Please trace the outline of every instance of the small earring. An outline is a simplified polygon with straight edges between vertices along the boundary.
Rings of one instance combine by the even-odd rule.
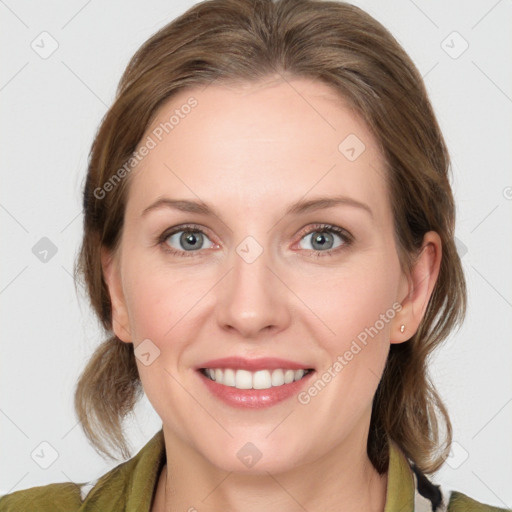
[[[405,329],[405,325],[403,323],[400,327],[400,332],[403,333]]]

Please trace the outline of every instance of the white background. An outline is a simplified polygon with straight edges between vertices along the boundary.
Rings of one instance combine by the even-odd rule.
[[[71,274],[81,238],[81,193],[88,153],[99,122],[113,99],[117,83],[131,55],[151,34],[191,6],[193,1],[90,1],[48,2],[0,1],[2,70],[0,74],[2,182],[0,193],[1,250],[0,307],[2,334],[0,427],[1,437],[0,494],[48,483],[70,481],[83,482],[96,478],[120,462],[102,459],[87,442],[77,422],[72,405],[74,385],[82,368],[103,335],[85,300],[77,298]],[[451,413],[457,449],[433,480],[450,489],[456,489],[495,506],[512,508],[512,251],[510,238],[512,228],[512,1],[370,0],[355,2],[383,23],[399,40],[423,74],[453,161],[453,184],[457,205],[457,236],[469,289],[469,308],[466,323],[436,354],[432,368],[434,380]],[[126,427],[134,455],[162,425],[145,397]],[[58,459],[47,469],[40,468],[30,455],[45,440],[58,452]],[[30,46],[45,30],[59,43],[56,51],[44,60]],[[44,264],[32,252],[33,246],[45,236],[57,247],[57,253]],[[465,40],[470,47],[456,59],[452,56],[464,48]]]

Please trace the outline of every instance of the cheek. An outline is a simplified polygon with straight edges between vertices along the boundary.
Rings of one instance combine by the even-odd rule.
[[[334,385],[328,385],[329,389],[330,401],[337,404],[348,415],[355,415],[371,401],[380,380],[390,346],[391,326],[399,305],[396,301],[396,285],[399,273],[393,261],[389,259],[389,266],[381,259],[358,268],[333,278],[323,294],[318,292],[310,295],[311,303],[317,310],[325,323],[334,332],[323,336],[323,347],[327,355],[323,371],[329,373],[324,379],[332,381]],[[388,269],[383,273],[382,268]]]
[[[183,295],[178,282],[172,285],[168,284],[166,280],[158,279],[156,275],[138,274],[127,287],[127,305],[131,328],[135,343],[147,337],[157,344],[174,325],[179,317],[180,311],[183,307]]]
[[[154,261],[144,263],[142,258],[133,258],[126,270],[127,279],[124,285],[127,307],[133,339],[137,343],[144,339],[149,338],[162,349],[164,345],[170,341],[179,342],[180,332],[186,325],[190,314],[197,311],[198,301],[211,286],[211,282],[204,274],[200,275],[192,270],[177,270],[155,265]]]
[[[317,337],[323,353],[322,361],[317,376],[298,398],[300,403],[312,408],[321,417],[323,413],[329,417],[328,426],[323,426],[327,440],[337,438],[340,432],[345,432],[355,425],[370,407],[383,371],[389,349],[390,324],[395,311],[392,307],[393,299],[384,281],[377,282],[373,279],[364,282],[360,279],[343,279],[343,287],[338,287],[333,282],[327,295],[317,293],[310,295],[311,303],[317,307],[318,314],[330,330],[322,329],[325,334]],[[314,324],[318,327],[319,321],[315,320]]]
[[[330,354],[338,353],[348,349],[352,340],[359,340],[363,345],[365,340],[389,339],[390,323],[395,314],[393,307],[395,299],[396,282],[397,278],[392,267],[386,272],[382,272],[383,262],[379,265],[363,265],[358,268],[345,269],[330,273],[328,280],[325,276],[310,279],[303,283],[299,293],[317,319],[316,323],[323,334],[322,338]]]

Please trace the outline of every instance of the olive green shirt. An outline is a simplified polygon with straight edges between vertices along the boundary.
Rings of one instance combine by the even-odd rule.
[[[166,456],[163,432],[161,429],[134,457],[120,464],[93,482],[80,484],[71,482],[51,484],[13,492],[0,498],[0,512],[150,512],[160,473],[166,461]],[[432,498],[423,496],[418,489],[419,480],[415,472],[402,452],[394,443],[390,442],[390,454],[385,512],[495,512],[511,510],[489,506],[476,501],[457,491],[447,492],[432,484],[432,489],[442,495],[442,503],[434,508]],[[201,511],[200,496],[197,503],[190,505]],[[425,495],[424,487],[419,485]]]

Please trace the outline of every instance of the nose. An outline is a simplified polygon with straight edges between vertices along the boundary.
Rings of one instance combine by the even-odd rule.
[[[253,339],[282,331],[290,324],[290,311],[288,304],[291,293],[279,277],[265,250],[253,261],[245,257],[243,253],[234,251],[231,260],[231,270],[223,280],[218,292],[216,309],[218,323],[221,329],[238,333],[241,337]]]

